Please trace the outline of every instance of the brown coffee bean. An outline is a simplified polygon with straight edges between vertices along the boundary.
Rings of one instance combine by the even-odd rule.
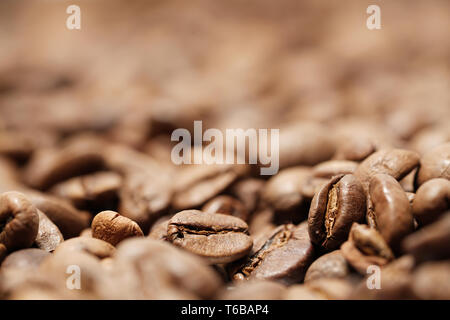
[[[265,185],[265,181],[261,179],[249,178],[245,178],[245,179],[238,181],[232,185],[230,189],[230,193],[236,198],[240,200],[245,206],[250,215],[257,208],[260,197],[261,192]]]
[[[196,210],[186,210],[178,213],[170,219],[167,231],[167,239],[174,244],[200,256],[205,257],[211,264],[222,263],[227,263],[238,259],[246,255],[252,249],[252,240],[247,234],[248,227],[246,223],[240,219],[232,216],[214,213],[206,213]]]
[[[331,159],[335,151],[335,146],[331,137],[327,133],[326,128],[319,124],[315,123],[298,123],[288,124],[280,128],[279,144],[279,152],[280,168],[284,168],[299,165],[314,165],[323,161]]]
[[[418,298],[426,300],[450,300],[450,264],[447,260],[443,262],[427,263],[420,266],[414,273],[412,284],[413,292]]]
[[[356,170],[358,166],[358,163],[354,161],[344,160],[330,160],[318,164],[312,168],[312,176],[330,179],[334,176],[342,174],[353,174]]]
[[[412,151],[400,149],[385,149],[376,152],[371,155],[362,162],[355,171],[355,175],[361,182],[366,192],[368,191],[370,180],[373,175],[381,173],[390,175],[399,181],[411,171],[419,165],[419,155]]]
[[[373,208],[373,219],[380,233],[389,245],[395,249],[398,249],[400,243],[403,238],[414,230],[413,218],[408,198],[398,182],[392,176],[385,174],[377,174],[371,178],[370,183],[369,193]]]
[[[238,282],[235,287],[227,287],[222,290],[219,294],[217,298],[219,300],[281,300],[287,289],[284,285],[276,282],[256,280],[249,280],[251,281]]]
[[[413,280],[413,270],[415,266],[415,262],[412,256],[406,255],[392,261],[386,265],[381,267],[380,273],[380,278],[374,282],[374,273],[368,274],[352,292],[349,298],[351,299],[364,300],[383,300],[406,299],[415,299],[417,298],[412,291],[411,284]],[[379,283],[375,282],[379,280]]]
[[[6,192],[0,195],[0,220],[1,224],[0,241],[6,248],[9,251],[30,247],[38,234],[39,224],[39,218],[36,207],[22,194],[17,192]]]
[[[76,177],[65,181],[54,186],[51,190],[52,193],[71,202],[76,208],[92,208],[113,205],[114,201],[117,197],[117,193],[121,185],[121,177],[119,174],[112,172],[99,172],[93,174]]]
[[[110,291],[107,275],[98,258],[84,251],[74,250],[57,250],[54,253],[44,259],[39,268],[39,272],[43,275],[51,278],[53,285],[60,291],[64,292],[69,295],[72,299],[82,298],[87,299],[98,299],[104,295],[104,291]],[[78,290],[72,290],[75,289],[67,285],[68,274],[68,270],[73,273],[79,275],[79,285]]]
[[[97,258],[101,259],[113,256],[115,252],[115,247],[105,241],[98,239],[94,238],[82,237],[77,237],[65,241],[56,248],[55,252],[64,251],[72,252],[76,251],[80,251],[85,252]]]
[[[142,230],[147,232],[153,223],[165,213],[169,206],[172,195],[172,191],[168,184],[167,176],[164,174],[158,178],[155,173],[129,172],[124,178],[122,187],[119,194],[120,200],[118,211],[124,216],[138,223]]]
[[[377,151],[378,146],[377,145],[372,138],[364,135],[346,135],[340,142],[337,147],[336,152],[332,159],[341,160],[355,161],[357,162],[362,161],[372,154]]]
[[[41,211],[37,210],[39,217],[39,226],[38,233],[34,242],[37,247],[41,249],[49,252],[54,251],[57,246],[64,241],[63,235],[55,224]]]
[[[113,211],[102,211],[96,215],[92,222],[91,229],[92,227],[92,234],[93,238],[101,239],[115,246],[121,241],[129,237],[135,237],[144,235],[137,223],[128,218],[122,216],[118,213]]]
[[[371,265],[376,265],[381,266],[386,264],[394,258],[394,256],[391,250],[379,232],[374,229],[367,226],[354,223],[352,226],[350,233],[349,240],[342,244],[341,249],[342,254],[350,265],[362,275],[367,275],[367,268]]]
[[[151,239],[158,240],[167,240],[167,231],[170,218],[171,217],[165,216],[156,221],[150,230],[148,237]]]
[[[28,185],[38,189],[45,190],[57,183],[68,179],[78,175],[89,173],[103,168],[104,164],[102,150],[104,150],[104,143],[99,139],[93,136],[87,135],[82,135],[71,138],[59,149],[53,148],[39,149],[33,156],[24,172],[24,178]]]
[[[444,143],[450,141],[450,129],[447,123],[443,123],[445,124],[429,127],[424,129],[419,132],[409,141],[409,148],[418,152],[423,155],[435,147]]]
[[[261,199],[276,211],[289,211],[298,209],[304,200],[302,193],[302,186],[311,175],[309,167],[295,167],[282,170],[276,175],[270,178],[263,189]]]
[[[218,213],[230,215],[234,216],[243,220],[247,221],[249,213],[243,204],[238,200],[226,195],[222,195],[214,198],[209,201],[203,206],[201,211],[209,213]]]
[[[320,279],[314,280],[304,284],[297,284],[290,286],[286,292],[285,299],[288,300],[338,300],[348,299],[353,289],[352,284],[347,281],[342,279],[332,278],[324,278]]]
[[[79,237],[85,237],[92,238],[92,230],[91,228],[87,228],[85,229],[80,233]]]
[[[282,225],[273,230],[256,243],[252,252],[234,274],[234,279],[242,278],[277,281],[286,284],[291,284],[297,282],[302,281],[306,272],[314,257],[314,249],[309,237],[306,223],[303,223],[298,226],[291,225]]]
[[[1,265],[1,272],[5,272],[6,269],[13,269],[11,270],[24,269],[30,271],[36,271],[39,267],[42,262],[50,253],[46,251],[40,249],[34,248],[29,248],[27,249],[22,249],[14,252],[8,255]]]
[[[422,225],[428,224],[436,220],[446,211],[450,209],[450,180],[439,178],[435,178],[427,181],[418,188],[414,199],[412,209],[415,219]]]
[[[27,191],[26,194],[34,206],[41,211],[59,228],[65,239],[78,236],[82,230],[89,226],[89,222],[92,216],[89,213],[75,209],[72,205],[61,199],[43,193],[31,191]]]
[[[442,178],[450,180],[450,142],[435,147],[423,155],[420,161],[420,167],[417,173],[416,178],[416,186],[419,187],[425,182],[431,179],[436,178]]]
[[[224,190],[229,186],[248,170],[247,167],[240,165],[198,165],[196,166],[191,166],[181,169],[178,175],[175,194],[172,203],[175,210],[180,210],[199,207],[212,198]]]
[[[450,242],[450,212],[447,212],[438,220],[424,227],[413,233],[404,239],[402,245],[404,251],[411,254],[419,261],[442,259],[446,259],[450,258],[450,249],[448,245]]]
[[[142,238],[134,238],[125,240],[118,245],[115,257],[115,265],[112,276],[117,279],[121,289],[108,298],[126,297],[130,299],[185,299],[212,298],[216,293],[222,284],[220,278],[207,264],[204,259],[176,247],[166,242]]]
[[[308,220],[308,230],[312,242],[328,250],[332,250],[339,247],[347,238],[349,232],[353,222],[361,222],[364,218],[366,207],[366,198],[361,185],[354,175],[340,175],[333,178],[318,191],[314,197],[311,204]]]
[[[327,278],[345,278],[350,272],[349,267],[346,260],[340,251],[341,250],[335,250],[320,257],[313,262],[307,271],[304,279],[305,283],[311,281],[318,279]]]

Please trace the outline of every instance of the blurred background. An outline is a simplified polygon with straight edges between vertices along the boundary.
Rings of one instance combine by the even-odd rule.
[[[408,145],[417,150],[427,149],[431,138],[433,144],[449,139],[448,127],[450,98],[449,82],[450,42],[450,2],[446,0],[419,1],[405,0],[392,1],[366,0],[343,1],[249,0],[212,1],[208,0],[118,1],[1,0],[0,5],[0,125],[3,153],[15,153],[27,157],[34,149],[53,144],[70,135],[82,132],[99,132],[111,139],[157,156],[158,150],[169,143],[172,130],[180,127],[191,128],[193,120],[203,120],[204,127],[227,128],[284,128],[294,123],[314,122],[331,135],[368,134],[395,146]],[[382,30],[366,29],[367,7],[372,4],[380,5]],[[68,30],[66,7],[74,3],[81,7],[81,30]],[[12,136],[16,146],[10,144]]]

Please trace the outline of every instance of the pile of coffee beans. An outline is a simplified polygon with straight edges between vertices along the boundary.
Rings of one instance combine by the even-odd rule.
[[[334,1],[211,1],[207,0],[179,1],[79,1],[83,16],[81,31],[68,31],[65,26],[67,1],[26,3],[11,1],[0,2],[0,299],[450,299],[450,69],[449,21],[444,14],[450,10],[449,1],[421,2],[399,1],[383,4],[383,29],[369,31],[365,26],[366,4],[356,0],[341,5]],[[192,131],[194,119],[202,121],[204,129],[256,128],[279,129],[279,172],[270,176],[260,175],[260,164],[173,164],[171,133],[180,127]]]

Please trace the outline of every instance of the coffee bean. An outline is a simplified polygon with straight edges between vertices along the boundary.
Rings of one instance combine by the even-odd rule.
[[[265,181],[261,179],[249,178],[245,178],[245,179],[238,181],[231,186],[230,191],[231,194],[242,202],[246,208],[250,215],[257,207],[260,199],[261,190],[264,189]]]
[[[293,167],[295,168],[284,169],[270,179],[265,186],[262,192],[262,200],[277,211],[284,211],[293,210],[299,207],[303,203],[302,186],[305,180],[309,178],[311,174],[309,168],[305,167]]]
[[[145,238],[134,238],[125,240],[118,245],[116,254],[114,259],[116,264],[112,273],[118,281],[117,285],[121,286],[121,292],[117,291],[111,297],[126,297],[132,299],[185,299],[212,298],[220,288],[221,281],[217,274],[207,265],[206,261],[190,253],[175,247],[166,242],[153,240]]]
[[[224,288],[219,294],[217,298],[219,300],[278,300],[282,299],[285,293],[287,288],[283,285],[279,283],[271,281],[251,280],[250,281],[240,282],[237,283],[236,286],[230,288],[228,287]]]
[[[203,165],[199,166],[189,167],[182,169],[179,173],[178,180],[174,197],[172,201],[173,207],[177,210],[181,210],[200,206],[224,190],[229,186],[248,170],[245,166],[233,165]]]
[[[347,276],[350,272],[349,267],[346,260],[340,251],[341,250],[335,250],[320,257],[313,262],[307,271],[304,279],[305,283],[313,280],[325,278],[343,278]]]
[[[450,180],[450,142],[435,147],[423,155],[420,161],[420,167],[417,173],[416,180],[416,186],[419,187],[425,182],[431,179],[436,178],[442,178]]]
[[[378,174],[386,174],[390,175],[399,181],[411,171],[419,165],[419,155],[412,151],[401,149],[385,149],[376,152],[371,155],[362,162],[360,164],[356,170],[355,175],[361,182],[366,192],[368,191],[370,180],[373,175]]]
[[[132,220],[122,216],[118,213],[113,211],[102,211],[96,215],[92,222],[91,229],[92,227],[92,234],[93,238],[101,239],[115,246],[121,241],[129,237],[135,237],[144,235],[138,224],[133,221]]]
[[[350,265],[362,275],[367,275],[367,268],[372,265],[376,265],[381,266],[386,264],[395,258],[391,250],[379,232],[374,229],[367,226],[354,223],[350,231],[349,240],[342,244],[341,249],[342,254]]]
[[[89,222],[92,216],[87,212],[78,210],[64,200],[43,193],[31,191],[26,191],[27,196],[35,207],[41,211],[59,228],[65,239],[78,236],[82,230],[89,226]]]
[[[402,239],[414,230],[413,218],[408,198],[398,182],[392,176],[385,174],[378,174],[371,177],[370,184],[369,193],[373,208],[368,213],[373,219],[380,233],[388,244],[396,250],[399,246]]]
[[[168,217],[164,217],[155,222],[150,231],[148,236],[150,239],[159,240],[166,240],[167,238],[167,231],[170,218]]]
[[[297,284],[290,287],[286,292],[285,299],[290,300],[337,300],[348,299],[351,293],[352,289],[352,285],[348,282],[342,279],[330,278],[324,278],[311,281],[307,283],[299,285]]]
[[[69,139],[61,149],[55,149],[51,148],[38,150],[37,154],[34,154],[25,171],[25,180],[31,186],[42,190],[47,189],[57,183],[72,177],[83,174],[92,172],[102,168],[104,165],[103,156],[101,152],[104,147],[103,142],[99,139],[89,135],[82,135]]]
[[[381,267],[380,274],[381,276],[378,283],[372,281],[374,273],[365,274],[367,275],[354,289],[349,297],[350,299],[367,300],[383,300],[406,299],[418,299],[411,288],[411,284],[413,280],[413,272],[415,265],[414,257],[406,255],[392,261],[386,265]],[[367,286],[371,283],[371,287]]]
[[[114,246],[105,241],[98,239],[94,238],[82,237],[77,237],[65,241],[56,248],[55,252],[64,251],[72,252],[77,251],[81,251],[89,254],[97,258],[101,259],[105,258],[110,257],[114,254],[115,250]]]
[[[232,216],[214,213],[206,213],[196,210],[186,210],[178,213],[170,219],[167,231],[167,238],[174,244],[200,256],[205,257],[211,264],[222,263],[227,263],[238,259],[246,255],[252,249],[252,240],[247,234],[248,225],[240,219]]]
[[[248,211],[240,201],[229,196],[224,195],[213,198],[209,201],[203,206],[201,211],[209,213],[218,213],[230,215],[234,216],[243,220],[247,222],[248,216]]]
[[[57,226],[41,211],[37,210],[39,217],[39,226],[38,233],[35,240],[35,245],[39,248],[49,252],[54,251],[57,246],[64,241],[63,236]]]
[[[354,161],[344,160],[330,160],[318,164],[312,168],[312,176],[330,179],[334,176],[342,174],[353,174],[356,170],[358,166],[358,163]]]
[[[7,269],[24,269],[28,271],[35,272],[39,267],[39,266],[46,257],[51,254],[46,251],[35,248],[30,248],[28,249],[22,249],[14,252],[8,255],[6,259],[2,262],[1,266],[1,270],[3,273]]]
[[[308,230],[312,242],[328,250],[332,250],[339,247],[347,238],[349,232],[353,222],[361,222],[364,218],[366,207],[366,198],[360,182],[352,175],[340,175],[333,178],[318,191],[314,197],[311,204],[308,220]]]
[[[265,280],[272,280],[287,284],[291,284],[297,282],[302,281],[307,269],[313,260],[314,256],[314,249],[309,238],[306,222],[297,226],[291,225],[281,225],[263,237],[262,241],[256,243],[250,255],[233,275],[234,278],[243,278]]]
[[[413,292],[419,299],[430,300],[450,300],[450,263],[446,261],[444,262],[426,263],[420,266],[414,273],[412,284]]]
[[[52,193],[71,202],[76,207],[80,209],[99,208],[103,206],[109,207],[113,206],[117,197],[117,193],[121,185],[121,176],[113,172],[99,172],[92,174],[73,178],[60,183],[54,186],[51,190]]]
[[[38,234],[39,224],[39,218],[37,210],[29,200],[23,194],[16,192],[7,192],[0,195],[0,220],[1,224],[0,241],[9,251],[30,247]]]
[[[444,212],[450,209],[450,180],[439,178],[435,178],[427,181],[418,188],[414,199],[412,209],[414,217],[418,220],[420,224],[425,225],[437,220]]]
[[[446,259],[450,258],[450,250],[447,244],[449,243],[450,237],[450,212],[447,212],[438,220],[413,233],[404,239],[402,245],[404,251],[411,254],[419,261],[442,259]]]

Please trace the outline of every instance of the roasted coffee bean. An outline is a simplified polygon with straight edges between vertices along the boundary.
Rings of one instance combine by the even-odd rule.
[[[38,233],[34,242],[35,242],[36,246],[41,249],[49,252],[54,251],[57,246],[64,241],[63,236],[57,226],[41,211],[37,210],[39,217],[39,226]]]
[[[413,202],[412,209],[414,217],[420,224],[425,225],[437,220],[444,212],[450,209],[450,180],[440,178],[429,180],[422,184],[417,191]]]
[[[91,229],[92,227],[92,234],[93,238],[101,239],[115,246],[121,241],[129,237],[135,237],[144,235],[137,223],[128,218],[122,216],[118,213],[113,211],[102,211],[96,215],[92,222]]]
[[[185,299],[212,298],[219,289],[222,283],[219,277],[207,264],[204,260],[188,252],[177,248],[166,242],[142,238],[133,238],[125,240],[118,245],[112,275],[116,279],[121,291],[116,290],[108,298],[149,299]]]
[[[342,244],[341,249],[342,254],[350,265],[356,270],[363,275],[367,275],[367,268],[372,265],[376,265],[381,266],[386,264],[395,258],[391,250],[379,232],[374,229],[367,226],[354,223],[352,226],[350,233],[349,240]]]
[[[295,167],[282,170],[276,175],[272,177],[266,184],[262,192],[262,201],[266,202],[268,205],[276,211],[286,211],[298,209],[299,206],[303,203],[304,199],[302,192],[302,186],[311,175],[309,167]]]
[[[290,287],[286,292],[285,299],[288,300],[338,300],[347,299],[350,295],[353,289],[352,284],[343,279],[331,278],[324,278],[320,279],[314,280],[304,284],[297,284]]]
[[[170,217],[166,216],[161,218],[157,221],[155,223],[150,230],[148,237],[151,239],[158,240],[166,240],[167,238],[167,231],[170,218]]]
[[[450,142],[435,147],[422,156],[420,160],[420,167],[417,173],[416,178],[416,186],[419,187],[425,182],[431,179],[436,178],[442,178],[450,180]]]
[[[234,279],[248,279],[271,280],[280,282],[286,284],[291,284],[297,282],[302,281],[307,269],[313,260],[314,256],[314,249],[309,237],[306,223],[303,223],[298,226],[291,225],[281,225],[269,233],[254,247],[250,255],[233,275]]]
[[[179,210],[194,208],[200,206],[224,190],[229,186],[248,170],[245,166],[239,165],[203,165],[201,166],[197,166],[187,167],[180,170],[175,193],[172,203],[174,209]]]
[[[396,250],[399,246],[402,239],[414,230],[413,218],[408,198],[398,182],[392,176],[385,174],[378,174],[371,177],[370,184],[369,193],[372,206],[368,212],[380,233],[388,244]]]
[[[376,152],[371,155],[362,162],[360,164],[356,170],[355,175],[361,182],[366,192],[368,191],[370,180],[373,175],[378,174],[386,174],[390,175],[399,181],[411,171],[419,165],[419,155],[412,151],[401,149],[385,149]]]
[[[109,207],[113,206],[116,200],[118,191],[121,185],[121,177],[119,174],[112,172],[99,172],[92,174],[73,178],[65,181],[54,186],[51,191],[54,194],[71,202],[76,207],[81,209],[90,208],[94,208]]]
[[[260,198],[261,191],[264,187],[265,181],[261,179],[250,178],[246,178],[235,183],[231,186],[230,193],[244,204],[250,215],[257,208]]]
[[[101,259],[113,256],[115,252],[115,247],[109,243],[105,241],[99,239],[86,237],[77,237],[65,241],[56,248],[55,252],[64,251],[72,252],[76,251],[80,251],[85,252],[97,258]]]
[[[219,294],[217,298],[219,300],[278,300],[282,299],[287,289],[286,286],[276,282],[271,281],[251,280],[249,281],[239,282],[233,287],[227,287],[222,290]]]
[[[61,149],[40,149],[33,156],[26,168],[24,175],[25,181],[31,186],[35,188],[45,190],[57,183],[78,175],[89,173],[103,168],[104,164],[102,150],[105,148],[103,142],[93,136],[87,135],[83,135],[69,139]]]
[[[311,281],[318,279],[327,278],[344,278],[349,275],[350,271],[346,260],[340,251],[341,250],[335,250],[320,257],[311,264],[307,271],[304,279],[305,283]]]
[[[40,249],[34,248],[30,248],[26,249],[22,249],[14,252],[7,256],[7,258],[2,262],[1,267],[1,272],[5,272],[6,269],[14,269],[12,270],[23,269],[33,272],[37,270],[42,262],[50,253],[46,251]]]
[[[366,276],[352,292],[349,298],[359,300],[375,300],[412,299],[417,299],[412,290],[411,284],[413,280],[413,270],[415,266],[415,262],[412,256],[405,255],[389,263],[381,268],[379,282],[373,281],[373,274],[366,275]]]
[[[335,151],[335,146],[331,137],[326,132],[327,130],[322,125],[315,123],[308,123],[294,123],[283,126],[280,130],[279,143],[279,161],[280,168],[284,168],[299,165],[305,165],[307,166],[314,165],[323,161],[331,159]],[[299,137],[306,137],[303,139],[299,139]]]
[[[450,249],[448,245],[450,238],[450,212],[447,212],[438,220],[413,233],[404,239],[402,245],[404,251],[413,255],[417,261],[444,259],[450,258]]]
[[[83,211],[79,211],[70,204],[63,200],[46,194],[32,191],[27,191],[26,193],[33,205],[41,211],[59,228],[65,239],[78,236],[82,230],[88,227],[91,216],[89,213]]]
[[[252,240],[247,234],[248,225],[240,219],[232,216],[214,213],[206,213],[196,210],[186,210],[178,213],[170,219],[167,231],[167,239],[174,244],[200,256],[205,257],[211,264],[222,263],[227,263],[238,259],[246,255],[252,249]]]
[[[98,299],[111,290],[108,285],[107,275],[98,258],[84,251],[74,250],[70,251],[64,250],[56,250],[54,253],[44,259],[39,268],[39,272],[52,279],[53,284],[60,290],[71,296],[71,299],[83,298],[94,299]],[[79,281],[77,288],[77,284],[67,285],[68,270],[74,272],[78,269]],[[72,289],[78,288],[77,291]]]
[[[358,163],[354,161],[344,160],[330,160],[318,164],[312,168],[312,176],[330,179],[334,176],[342,174],[353,174],[356,170],[358,166]]]
[[[219,213],[234,216],[243,220],[247,221],[249,215],[247,210],[243,204],[238,200],[226,195],[222,195],[214,198],[209,201],[203,206],[201,211],[209,213]]]
[[[30,247],[38,234],[39,224],[39,216],[36,208],[23,194],[16,192],[6,192],[0,195],[0,220],[1,224],[0,241],[6,248],[9,251]]]
[[[362,161],[372,154],[377,150],[377,146],[373,139],[368,137],[364,135],[346,135],[344,140],[343,138],[340,143],[339,143],[335,154],[333,157],[334,159],[339,160],[355,161],[357,162]]]
[[[131,172],[126,174],[119,194],[120,200],[118,211],[124,216],[138,223],[142,230],[149,230],[152,224],[166,212],[169,206],[172,195],[172,190],[168,185],[167,177],[164,175],[159,177],[155,176],[156,173]]]
[[[349,232],[353,222],[361,222],[364,218],[366,207],[366,199],[363,188],[354,175],[338,175],[333,178],[318,191],[314,197],[311,204],[308,220],[308,230],[312,242],[328,250],[332,250],[339,247],[347,238]]]
[[[85,229],[80,233],[79,237],[85,237],[92,238],[92,230],[91,228],[87,228]]]
[[[414,273],[412,283],[412,288],[416,297],[426,300],[450,300],[450,264],[448,260],[443,262],[425,263],[418,268]]]

